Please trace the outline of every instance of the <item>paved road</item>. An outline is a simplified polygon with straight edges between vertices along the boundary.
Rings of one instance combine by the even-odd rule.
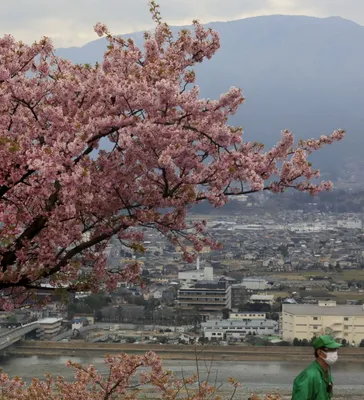
[[[6,349],[6,348],[19,340],[26,334],[38,328],[39,325],[35,322],[27,324],[14,329],[10,329],[7,331],[2,331],[0,334],[0,350]]]

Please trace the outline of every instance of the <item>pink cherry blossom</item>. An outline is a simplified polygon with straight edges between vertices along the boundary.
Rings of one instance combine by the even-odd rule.
[[[260,143],[243,142],[241,128],[228,125],[228,121],[244,101],[241,89],[233,87],[215,100],[201,98],[195,79],[194,66],[215,54],[220,45],[219,34],[195,21],[192,31],[183,30],[175,37],[161,19],[158,6],[151,1],[151,12],[156,25],[155,32],[146,34],[144,46],[140,48],[131,40],[111,35],[105,24],[97,23],[94,29],[99,36],[106,36],[108,46],[100,65],[79,65],[55,56],[51,40],[44,38],[30,46],[17,41],[8,35],[0,39],[0,235],[0,309],[8,309],[21,303],[43,282],[52,281],[53,285],[85,290],[115,289],[120,281],[130,280],[139,281],[140,266],[136,263],[106,268],[105,250],[113,236],[135,251],[144,251],[141,241],[144,227],[154,228],[182,249],[183,257],[188,261],[192,261],[204,246],[220,247],[204,235],[204,224],[191,225],[186,219],[188,207],[206,199],[217,207],[223,206],[231,196],[266,190],[278,193],[290,188],[314,194],[332,188],[329,182],[313,183],[320,174],[306,159],[311,152],[343,138],[345,132],[339,129],[331,135],[299,142],[295,148],[293,133],[283,130],[281,140],[271,149],[265,150]],[[111,151],[100,148],[101,140],[111,143]],[[186,252],[188,241],[192,246],[192,252]]]
[[[107,369],[106,377],[99,373],[93,365],[83,366],[71,361],[67,361],[67,367],[75,369],[75,376],[73,382],[68,382],[62,376],[55,377],[51,375],[46,375],[44,380],[34,379],[27,386],[21,378],[10,378],[6,373],[0,373],[0,397],[9,400],[93,400],[145,399],[148,392],[154,399],[163,400],[181,399],[190,400],[216,400],[220,398],[217,387],[207,381],[199,381],[197,374],[193,376],[187,376],[182,379],[176,378],[171,371],[164,369],[160,358],[153,352],[148,352],[143,356],[131,356],[123,353],[117,356],[106,356],[105,361]],[[228,378],[232,394],[228,397],[233,398],[237,390],[241,385],[233,378]]]

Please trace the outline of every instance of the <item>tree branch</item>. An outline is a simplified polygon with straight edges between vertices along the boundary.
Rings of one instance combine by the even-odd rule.
[[[29,170],[17,181],[11,186],[4,185],[0,186],[0,199],[10,190],[14,188],[16,186],[21,183],[24,183],[25,180],[35,172],[35,170]]]
[[[14,264],[17,259],[16,253],[24,247],[24,241],[31,241],[36,236],[45,228],[48,221],[48,217],[44,215],[38,215],[33,221],[14,242],[13,246],[11,246],[11,251],[10,249],[2,253],[2,258],[1,262],[2,272],[5,272],[9,266]],[[47,202],[46,207],[46,211],[51,212],[57,203],[59,191],[61,190],[61,184],[56,180],[55,185],[56,190],[50,197]]]
[[[121,224],[116,227],[110,231],[102,234],[89,240],[90,241],[83,242],[69,250],[64,256],[54,267],[47,271],[47,276],[51,276],[57,272],[63,267],[76,255],[87,249],[88,249],[105,240],[108,239],[123,229],[126,230],[128,227],[128,225]]]

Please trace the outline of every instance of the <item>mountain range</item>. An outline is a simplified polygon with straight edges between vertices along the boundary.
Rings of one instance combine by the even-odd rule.
[[[364,148],[364,54],[362,50],[364,43],[364,27],[353,22],[339,17],[321,18],[294,16],[272,15],[225,22],[215,22],[205,25],[219,31],[221,39],[221,48],[213,58],[196,67],[197,81],[203,97],[215,98],[233,86],[243,87],[246,102],[232,119],[232,123],[243,126],[245,140],[259,141],[271,146],[279,139],[281,130],[288,128],[294,132],[297,138],[308,138],[330,133],[335,129],[342,128],[347,130],[347,135],[341,143],[333,145],[314,155],[312,159],[322,170],[323,176],[336,180],[350,179],[356,181],[361,178],[362,162],[361,154]],[[57,49],[58,55],[79,63],[93,63],[101,60],[106,47],[106,40],[100,39],[79,47]],[[126,36],[133,37],[137,43],[142,43],[143,33],[137,32]],[[181,29],[174,27],[174,31]]]

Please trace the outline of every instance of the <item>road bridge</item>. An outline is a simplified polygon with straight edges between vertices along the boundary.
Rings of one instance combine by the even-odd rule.
[[[39,325],[36,321],[31,323],[27,324],[14,329],[9,330],[0,334],[0,351],[5,349],[23,338],[28,333],[29,333],[34,330],[39,329]]]

